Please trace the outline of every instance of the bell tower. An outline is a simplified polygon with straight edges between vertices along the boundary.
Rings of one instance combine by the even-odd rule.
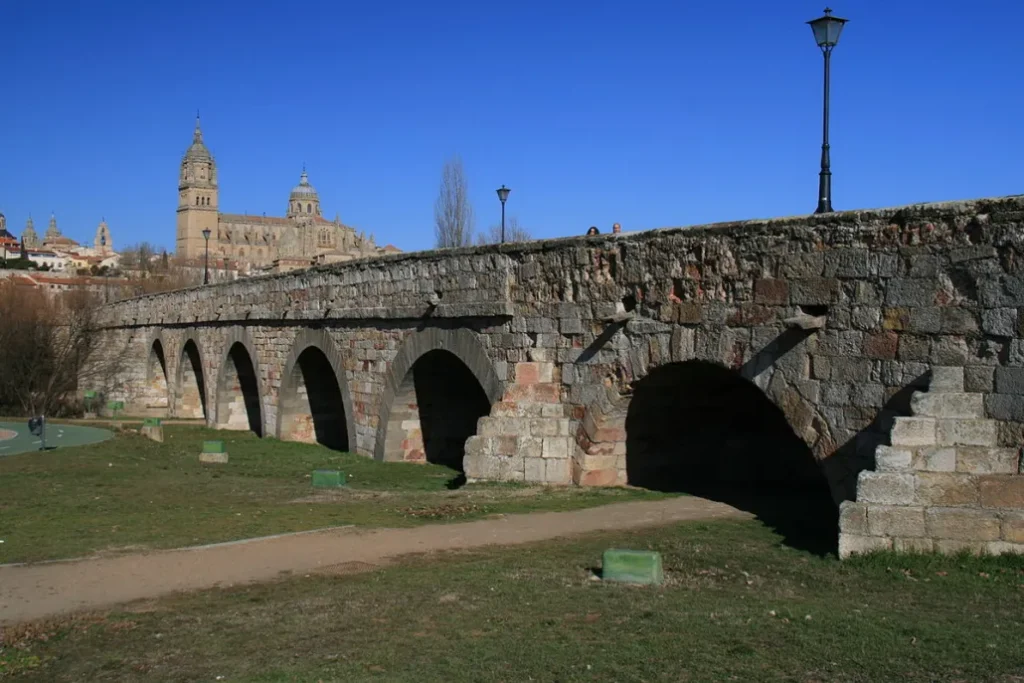
[[[179,178],[179,202],[177,210],[177,226],[176,255],[189,259],[199,258],[204,254],[205,240],[202,233],[204,229],[209,229],[214,237],[217,233],[218,215],[218,190],[216,164],[211,154],[203,142],[199,117],[197,112],[193,141],[182,159]]]

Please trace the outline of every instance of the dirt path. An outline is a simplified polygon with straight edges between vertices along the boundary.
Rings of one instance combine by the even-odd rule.
[[[23,565],[0,565],[0,624],[32,620],[74,611],[101,608],[175,592],[271,580],[285,573],[343,570],[349,562],[366,569],[405,554],[524,543],[595,531],[625,529],[679,521],[750,516],[724,504],[693,497],[682,497],[660,501],[622,503],[575,511],[522,514],[465,523],[433,525],[407,529],[338,529],[291,534],[231,543],[114,557]]]

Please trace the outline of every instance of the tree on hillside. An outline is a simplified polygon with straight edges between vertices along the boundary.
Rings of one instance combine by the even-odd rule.
[[[468,197],[467,184],[461,159],[457,155],[446,161],[443,167],[439,194],[435,204],[435,231],[437,248],[468,246],[472,244],[474,228],[473,210]]]
[[[534,239],[527,229],[523,228],[515,215],[506,219],[505,234],[505,242],[518,242],[529,241]],[[477,235],[476,241],[478,245],[496,244],[501,242],[501,228],[500,224],[491,225],[487,232],[482,232]]]
[[[121,268],[128,270],[136,270],[144,272],[150,272],[153,268],[153,257],[158,253],[156,248],[148,242],[143,242],[138,244],[126,246],[121,253]]]

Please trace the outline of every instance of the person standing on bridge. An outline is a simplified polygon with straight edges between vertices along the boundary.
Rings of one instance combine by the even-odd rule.
[[[599,234],[599,230],[596,226],[592,226],[586,231],[586,236],[595,236]]]

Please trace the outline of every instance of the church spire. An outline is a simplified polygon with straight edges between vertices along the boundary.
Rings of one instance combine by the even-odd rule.
[[[201,127],[200,122],[199,110],[197,108],[197,112],[194,133],[193,144],[203,144]]]

